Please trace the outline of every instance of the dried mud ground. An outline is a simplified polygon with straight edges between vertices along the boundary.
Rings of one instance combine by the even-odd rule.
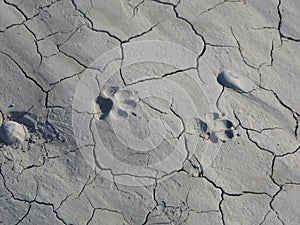
[[[133,225],[170,224],[205,225],[217,224],[230,225],[283,225],[300,225],[300,143],[299,139],[300,101],[300,0],[294,0],[93,0],[0,0],[0,224],[47,224],[51,225],[68,224]]]

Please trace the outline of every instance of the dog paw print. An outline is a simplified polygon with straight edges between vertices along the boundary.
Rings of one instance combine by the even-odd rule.
[[[232,139],[236,136],[235,131],[235,127],[233,123],[229,120],[224,118],[220,118],[217,114],[211,119],[212,118],[207,119],[208,122],[204,121],[199,118],[195,118],[195,125],[194,129],[200,136],[201,137],[214,143],[218,143],[220,141],[225,142],[228,140]]]
[[[100,117],[101,120],[104,120],[108,115],[112,115],[115,118],[121,119],[124,118],[128,118],[130,114],[131,115],[133,116],[137,116],[137,113],[135,111],[137,104],[139,100],[137,93],[126,90],[121,90],[117,87],[110,87],[110,88],[103,90],[103,91],[100,96],[99,95],[96,101],[98,105],[102,114]]]
[[[235,137],[235,128],[233,124],[230,120],[226,119],[219,118],[221,119],[216,119],[214,122],[214,134],[217,139],[223,142],[227,142],[226,141],[231,139]]]

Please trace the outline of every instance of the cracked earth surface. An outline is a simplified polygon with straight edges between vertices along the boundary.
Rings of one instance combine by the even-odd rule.
[[[299,99],[300,85],[300,33],[299,22],[300,0],[133,0],[27,0],[0,0],[0,124],[0,224],[86,224],[115,225],[186,224],[190,225],[229,224],[259,224],[263,225],[300,224],[300,150],[299,131],[300,109]]]

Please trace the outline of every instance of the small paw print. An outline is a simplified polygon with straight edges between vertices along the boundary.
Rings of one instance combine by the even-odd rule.
[[[230,139],[234,138],[235,134],[235,128],[233,124],[230,120],[226,119],[225,119],[219,118],[221,119],[216,119],[214,122],[215,131],[214,132],[215,135],[220,141],[225,142]]]
[[[217,115],[219,114],[214,114],[213,118],[208,117],[206,121],[202,120],[199,118],[195,118],[195,123],[194,129],[199,135],[201,137],[204,139],[209,140],[214,143],[218,143],[220,141],[225,142],[235,137],[235,127],[233,123],[229,120],[225,118],[221,118]]]

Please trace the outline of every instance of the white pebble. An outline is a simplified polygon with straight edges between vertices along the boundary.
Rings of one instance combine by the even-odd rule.
[[[223,71],[218,75],[217,80],[222,86],[232,89],[239,92],[248,92],[253,90],[254,88],[255,90],[255,86],[252,81],[245,77],[238,74],[234,74],[229,71],[225,71],[227,70]]]
[[[0,128],[0,138],[4,143],[9,145],[13,144],[17,142],[21,142],[25,141],[28,137],[28,132],[25,126],[13,121],[7,121],[2,124]]]

